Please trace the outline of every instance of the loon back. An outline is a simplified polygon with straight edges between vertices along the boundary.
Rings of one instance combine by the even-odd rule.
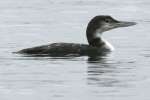
[[[85,55],[94,55],[101,54],[107,51],[109,51],[111,50],[106,48],[102,48],[94,47],[89,45],[83,44],[67,43],[53,43],[51,44],[40,46],[29,48],[18,51],[17,53],[27,54],[40,55],[58,56],[76,55],[78,56]]]

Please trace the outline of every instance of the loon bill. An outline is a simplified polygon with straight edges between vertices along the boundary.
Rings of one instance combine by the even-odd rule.
[[[80,55],[85,55],[100,54],[104,52],[111,51],[113,50],[113,47],[106,41],[101,36],[103,32],[108,31],[112,29],[118,28],[121,27],[126,27],[134,25],[136,25],[136,23],[134,22],[130,22],[120,21],[116,20],[110,16],[98,15],[100,16],[96,16],[93,18],[91,20],[88,24],[86,31],[86,35],[89,45],[85,44],[66,43],[54,43],[46,45],[34,47],[21,50],[16,53],[29,54],[38,54],[36,55],[43,54],[54,55],[59,56],[75,54]]]

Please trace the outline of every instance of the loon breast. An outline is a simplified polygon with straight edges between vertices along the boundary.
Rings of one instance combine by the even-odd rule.
[[[113,46],[107,41],[103,39],[104,44],[105,43],[101,48],[108,49],[106,50],[114,51],[115,50]]]

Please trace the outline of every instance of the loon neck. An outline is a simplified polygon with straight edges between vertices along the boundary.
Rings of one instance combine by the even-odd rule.
[[[101,35],[102,35],[102,30],[100,29],[95,30],[91,30],[87,29],[86,34],[89,45],[97,47],[100,47],[104,45],[105,44],[105,40],[104,42]]]
[[[96,47],[102,47],[105,43],[102,39],[101,37],[95,37],[97,38],[93,38],[89,41],[89,45]]]
[[[99,25],[98,21],[96,20],[98,19],[92,19],[94,20],[90,21],[88,25],[86,30],[86,34],[89,45],[97,47],[100,47],[106,43],[103,41],[101,35],[102,37],[102,34],[104,31],[103,27]]]

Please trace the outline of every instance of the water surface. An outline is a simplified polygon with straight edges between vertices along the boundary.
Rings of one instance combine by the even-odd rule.
[[[0,53],[0,99],[3,100],[71,100],[149,100],[150,84],[150,44],[149,46],[150,40],[150,11],[149,13],[150,5],[150,0],[126,0],[124,1],[116,0],[54,0],[5,0],[0,2]],[[89,57],[85,56],[81,57],[28,57],[21,55],[13,54],[12,52],[25,48],[49,43],[56,42],[60,42],[87,43],[85,35],[86,26],[89,20],[96,15],[110,15],[119,20],[134,21],[138,23],[138,25],[131,27],[116,29],[103,34],[106,39],[111,43],[112,43],[116,50],[108,55],[99,57]]]

